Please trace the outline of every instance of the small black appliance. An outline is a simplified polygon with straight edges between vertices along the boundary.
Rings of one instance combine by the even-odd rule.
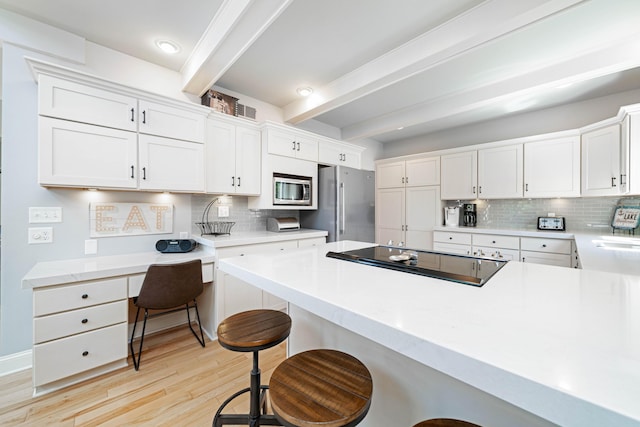
[[[197,247],[197,242],[192,239],[168,239],[166,240],[161,240],[157,241],[155,246],[157,251],[164,253],[184,253],[189,252]]]
[[[475,227],[477,223],[476,204],[463,204],[463,213],[462,211],[463,226]]]

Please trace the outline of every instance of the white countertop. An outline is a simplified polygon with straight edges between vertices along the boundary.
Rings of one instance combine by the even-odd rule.
[[[265,243],[321,237],[326,237],[329,233],[323,230],[301,229],[300,230],[277,232],[264,231],[246,232],[234,232],[229,235],[212,236],[212,235],[193,236],[192,238],[202,245],[217,248]]]
[[[155,251],[149,252],[97,257],[41,262],[37,263],[22,279],[22,288],[27,289],[61,284],[78,281],[93,280],[102,278],[141,273],[145,273],[150,264],[157,264],[188,261],[199,258],[204,263],[213,263],[215,258],[212,250],[203,245],[190,252],[186,253],[171,253],[163,254]]]
[[[640,277],[635,276],[514,262],[510,262],[481,288],[377,268],[325,257],[327,250],[344,251],[372,245],[359,242],[337,242],[319,246],[275,253],[251,255],[220,260],[221,269],[323,318],[555,423],[565,426],[639,426],[640,417]]]

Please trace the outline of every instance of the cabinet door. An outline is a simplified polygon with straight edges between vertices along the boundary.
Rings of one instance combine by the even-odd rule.
[[[118,94],[95,88],[85,85],[45,75],[40,75],[38,88],[39,96],[39,111],[40,115],[131,131],[135,132],[137,128],[137,99],[132,97]]]
[[[605,128],[582,134],[581,150],[582,170],[581,194],[584,196],[598,196],[615,195],[621,193],[620,180],[621,153],[620,146],[620,125],[616,124]]]
[[[398,188],[396,189],[383,189],[377,191],[376,206],[376,239],[378,244],[387,244],[391,239],[396,245],[400,242],[404,242],[405,197],[404,188]]]
[[[405,162],[396,162],[394,163],[378,164],[376,167],[376,188],[393,188],[404,187],[405,167]]]
[[[224,194],[235,193],[236,167],[236,127],[231,124],[214,120],[208,120],[207,125],[206,158],[206,191],[209,193],[220,193]]]
[[[316,162],[318,161],[318,141],[307,137],[299,135],[295,137],[296,144],[295,157],[302,160],[306,160]]]
[[[518,144],[509,146],[478,150],[478,197],[491,199],[520,198],[523,194],[523,144]]]
[[[559,139],[527,143],[524,146],[524,158],[525,188],[524,197],[576,197],[580,195],[580,146],[578,137],[567,137]]]
[[[177,191],[200,192],[204,191],[204,144],[183,141],[147,135],[139,135],[140,178],[139,183],[139,189],[166,191]]]
[[[408,187],[440,185],[440,157],[431,157],[429,158],[410,160],[406,161],[405,167],[406,171],[405,182]]]
[[[261,162],[262,158],[261,147],[261,137],[260,132],[256,129],[246,128],[241,126],[237,126],[235,136],[235,170],[236,181],[235,191],[237,194],[254,195],[259,195],[261,191]]]
[[[137,187],[137,135],[132,132],[43,117],[39,117],[39,185],[130,189]]]
[[[415,249],[432,250],[433,246],[433,228],[441,223],[441,209],[440,190],[439,186],[427,186],[423,187],[415,187],[407,188],[405,197],[406,205],[406,221],[405,230],[407,247]]]
[[[540,264],[551,265],[563,267],[572,267],[572,260],[571,255],[556,254],[537,252],[525,251],[521,251],[521,262],[533,263]]]
[[[477,198],[477,151],[470,151],[448,155],[441,156],[441,196],[443,200],[468,200]]]
[[[360,152],[345,145],[336,143],[329,141],[320,141],[318,148],[318,162],[324,164],[345,166],[360,169]]]
[[[147,134],[161,136],[170,138],[203,143],[205,130],[205,115],[191,111],[141,100],[139,102],[139,132]]]

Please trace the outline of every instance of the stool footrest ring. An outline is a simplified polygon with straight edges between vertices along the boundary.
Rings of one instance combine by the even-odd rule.
[[[225,425],[251,425],[251,414],[222,414],[222,412],[227,405],[236,398],[243,394],[251,391],[250,386],[235,393],[225,400],[216,412],[212,423],[212,427],[219,427]],[[266,392],[269,388],[268,385],[260,385],[261,395],[261,406],[263,410],[259,417],[259,425],[282,426],[282,424],[276,419],[274,415],[263,413],[266,408]]]

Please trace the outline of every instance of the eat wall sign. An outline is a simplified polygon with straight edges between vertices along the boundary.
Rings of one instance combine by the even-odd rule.
[[[147,203],[90,203],[90,237],[131,236],[135,235],[171,233],[173,228],[173,206],[169,204]]]

